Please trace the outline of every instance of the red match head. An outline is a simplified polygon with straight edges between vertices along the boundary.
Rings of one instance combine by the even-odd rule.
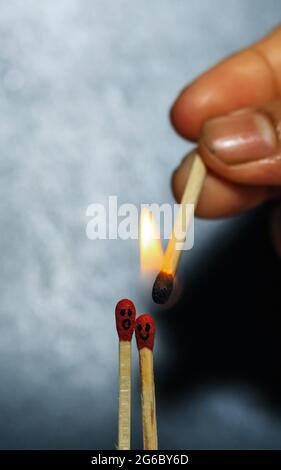
[[[119,340],[126,341],[131,341],[134,330],[136,313],[135,307],[132,301],[128,299],[121,299],[117,304],[115,309],[116,323],[117,330],[119,338]]]
[[[152,316],[148,314],[141,314],[136,320],[135,332],[136,336],[137,346],[139,350],[145,347],[149,348],[149,349],[153,350],[154,343],[155,329],[155,325],[154,320]]]

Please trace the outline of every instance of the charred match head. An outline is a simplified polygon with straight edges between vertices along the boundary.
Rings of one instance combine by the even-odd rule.
[[[132,301],[128,299],[121,299],[117,304],[115,309],[116,323],[117,330],[120,341],[131,341],[134,330],[136,313],[135,307]]]
[[[152,293],[152,297],[155,303],[160,304],[164,304],[168,301],[173,289],[174,277],[172,274],[169,274],[162,271],[160,271],[156,278],[155,282],[154,283]]]
[[[154,320],[152,316],[148,314],[141,314],[136,320],[135,332],[136,336],[137,346],[139,350],[145,347],[149,348],[149,349],[153,350],[154,343],[155,329],[155,325]]]

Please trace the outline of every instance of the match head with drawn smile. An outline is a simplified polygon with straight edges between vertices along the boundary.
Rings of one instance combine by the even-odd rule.
[[[126,341],[131,341],[135,326],[135,322],[136,312],[135,307],[132,301],[128,299],[121,299],[117,304],[115,309],[116,323],[117,330],[119,338],[119,340]]]
[[[136,320],[135,332],[136,336],[137,346],[139,350],[145,347],[149,348],[149,349],[153,350],[154,343],[155,329],[155,325],[154,320],[152,316],[148,314],[141,314]]]

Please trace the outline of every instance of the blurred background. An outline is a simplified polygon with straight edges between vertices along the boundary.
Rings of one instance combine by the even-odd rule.
[[[191,145],[177,137],[169,124],[168,113],[171,103],[184,85],[218,60],[264,35],[277,24],[281,16],[281,3],[277,0],[188,0],[161,0],[134,2],[127,0],[24,0],[1,0],[0,5],[0,151],[0,225],[0,444],[1,448],[72,448],[113,449],[117,441],[118,342],[114,322],[114,304],[125,295],[134,299],[138,312],[154,312],[158,330],[155,352],[159,444],[161,449],[204,449],[281,448],[280,332],[280,262],[273,253],[267,230],[268,208],[264,207],[242,216],[223,221],[195,221],[195,248],[183,256],[180,275],[183,294],[178,303],[168,310],[154,309],[139,274],[139,247],[136,241],[89,241],[86,236],[86,207],[93,202],[106,203],[109,195],[118,195],[119,202],[145,203],[173,201],[170,189],[170,174]],[[132,447],[142,448],[137,352],[134,347],[133,407]]]

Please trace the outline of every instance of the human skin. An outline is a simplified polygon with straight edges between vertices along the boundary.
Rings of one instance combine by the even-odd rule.
[[[223,217],[239,213],[256,206],[270,199],[275,199],[276,203],[271,215],[270,226],[273,242],[277,252],[281,257],[281,70],[281,27],[279,27],[260,41],[224,60],[197,78],[182,91],[172,106],[170,115],[173,126],[182,137],[197,142],[199,150],[208,170],[196,212],[198,216],[209,218]],[[172,177],[172,187],[176,200],[180,201],[190,167],[189,154],[181,162]]]

